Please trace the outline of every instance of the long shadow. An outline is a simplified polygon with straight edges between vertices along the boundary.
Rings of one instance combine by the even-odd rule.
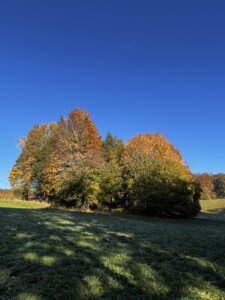
[[[0,299],[126,299],[193,299],[201,299],[200,292],[205,290],[208,294],[225,296],[225,267],[224,250],[225,246],[224,225],[220,222],[212,222],[203,220],[181,221],[157,220],[143,221],[95,213],[70,212],[53,209],[24,209],[0,208]]]

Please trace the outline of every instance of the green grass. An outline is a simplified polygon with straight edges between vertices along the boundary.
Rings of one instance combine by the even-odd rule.
[[[210,220],[225,221],[225,200],[223,199],[217,199],[215,200],[202,200],[201,203],[201,209],[202,207],[201,213],[198,218]]]
[[[224,213],[225,215],[225,199],[218,199],[214,200],[202,200],[201,202],[202,212],[211,213]]]
[[[130,217],[109,215],[98,213],[72,212],[47,208],[44,204],[31,202],[8,202],[0,201],[0,299],[87,299],[170,299],[225,299],[225,222],[198,219],[194,220],[166,220]]]
[[[0,208],[10,208],[27,209],[34,209],[45,208],[49,207],[49,204],[45,202],[31,201],[25,201],[17,200],[11,201],[9,200],[5,201],[0,199]]]

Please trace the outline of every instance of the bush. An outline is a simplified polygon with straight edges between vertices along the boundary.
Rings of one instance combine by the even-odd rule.
[[[103,163],[99,165],[95,165],[89,164],[85,162],[74,168],[65,174],[60,186],[60,187],[54,196],[52,201],[56,202],[60,198],[60,202],[66,205],[81,208],[90,208],[107,207],[109,208],[116,207],[120,204],[120,200],[122,196],[121,190],[123,181],[122,180],[122,174],[121,169],[115,161],[112,161],[108,163]]]
[[[115,208],[122,205],[121,204],[123,193],[122,191],[123,185],[122,169],[119,165],[116,160],[113,160],[109,162],[104,164],[101,168],[99,176],[100,176],[100,190],[99,199],[101,206],[111,208]]]
[[[99,170],[95,167],[87,164],[85,165],[83,164],[71,170],[65,175],[64,180],[62,180],[61,185],[54,198],[54,202],[56,202],[56,199],[60,199],[59,201],[64,204],[75,207],[88,209],[91,208],[96,208],[98,205],[98,199],[100,191],[100,183]]]
[[[147,158],[138,161],[132,162],[127,166],[126,175],[126,179],[128,192],[127,201],[127,205],[129,209],[152,215],[165,216],[170,216],[191,217],[196,215],[200,210],[199,200],[200,194],[199,186],[192,180],[185,167],[177,165],[171,162],[164,162],[159,160],[146,157]]]

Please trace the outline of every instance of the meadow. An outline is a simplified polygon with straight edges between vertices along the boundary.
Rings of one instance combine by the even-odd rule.
[[[202,210],[202,212],[207,213],[213,213],[217,214],[217,213],[221,214],[225,214],[225,200],[223,199],[217,199],[215,200],[201,200],[200,202]]]
[[[116,215],[104,213],[91,213],[54,209],[43,203],[15,201],[0,201],[0,299],[38,300],[43,299],[162,299],[214,299],[225,299],[225,257],[224,253],[225,245],[225,219],[198,218],[190,220],[173,220],[131,216],[131,215]],[[203,202],[203,215],[215,215],[219,213],[216,209],[216,204]]]

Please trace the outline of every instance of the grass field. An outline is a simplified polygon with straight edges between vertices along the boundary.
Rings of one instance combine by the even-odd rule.
[[[218,200],[202,200],[201,203],[202,211],[208,213],[220,213],[225,214],[225,199],[219,200],[221,199],[216,199]]]
[[[224,198],[223,200],[216,199],[218,200],[202,200],[201,203],[201,208],[202,208],[201,212],[198,217],[202,219],[213,220],[221,221],[225,221],[225,202]]]
[[[0,299],[119,299],[195,299],[225,299],[225,222],[221,221],[201,219],[189,220],[166,220],[117,216],[95,213],[74,212],[52,209],[41,203],[27,202],[8,202],[0,201]]]

